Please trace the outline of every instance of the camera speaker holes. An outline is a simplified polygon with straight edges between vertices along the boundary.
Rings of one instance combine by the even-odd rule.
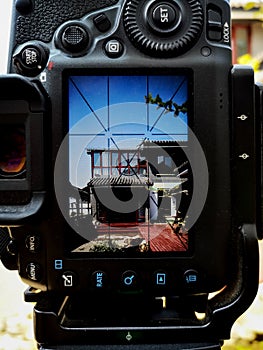
[[[219,108],[222,109],[223,109],[223,104],[224,100],[223,97],[223,93],[220,93],[219,96],[219,103],[220,101]]]

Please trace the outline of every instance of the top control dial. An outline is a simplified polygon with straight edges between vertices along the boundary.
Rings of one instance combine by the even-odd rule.
[[[199,37],[201,33],[203,25],[203,12],[201,4],[198,0],[184,0],[180,1],[174,0],[159,1],[155,0],[149,1],[129,0],[126,5],[124,11],[124,25],[128,36],[135,46],[146,53],[165,57],[174,56],[178,56],[192,47]]]

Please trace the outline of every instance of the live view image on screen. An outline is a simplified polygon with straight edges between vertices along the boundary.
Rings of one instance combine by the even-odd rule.
[[[189,79],[186,74],[182,75],[101,75],[68,75],[68,110],[69,130],[68,134],[69,164],[69,182],[72,189],[68,202],[69,208],[68,215],[71,222],[80,230],[83,241],[78,246],[71,246],[71,253],[113,254],[165,254],[171,252],[185,252],[189,249],[188,230],[184,221],[191,198],[192,188],[192,171],[184,149],[188,148],[189,100]]]

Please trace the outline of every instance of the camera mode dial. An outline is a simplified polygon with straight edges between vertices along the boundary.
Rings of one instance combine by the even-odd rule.
[[[191,48],[200,36],[203,25],[203,12],[201,4],[198,0],[181,0],[183,1],[167,0],[162,2],[154,0],[151,1],[129,0],[126,5],[124,11],[124,25],[127,35],[135,46],[147,54],[152,54],[166,57],[179,55]]]

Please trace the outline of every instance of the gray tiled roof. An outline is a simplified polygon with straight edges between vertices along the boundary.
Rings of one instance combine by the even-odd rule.
[[[150,185],[149,183],[149,179],[146,177],[141,177],[133,175],[131,176],[110,176],[112,177],[105,176],[97,177],[93,178],[89,181],[88,186],[124,186],[122,185],[127,186],[133,185],[138,186],[146,186]]]

